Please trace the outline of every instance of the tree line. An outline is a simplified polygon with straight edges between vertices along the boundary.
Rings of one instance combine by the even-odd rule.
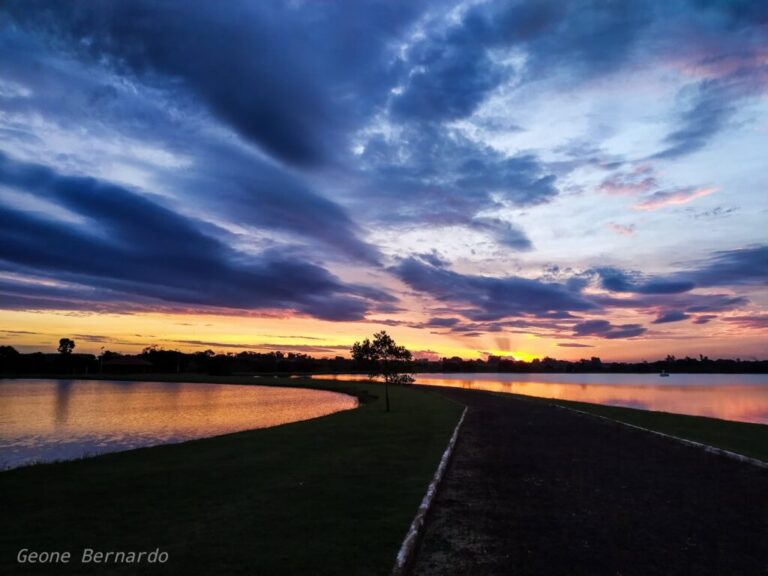
[[[254,352],[250,351],[219,353],[209,350],[194,352],[183,352],[150,345],[137,354],[131,355],[106,350],[98,355],[76,353],[76,341],[66,338],[61,340],[58,354],[32,353],[21,353],[11,346],[0,346],[0,374],[79,374],[152,372],[157,373],[198,373],[216,375],[247,373],[301,374],[306,373],[341,373],[382,374],[379,368],[384,367],[402,376],[412,373],[467,373],[471,372],[506,373],[651,373],[663,371],[685,373],[768,373],[768,360],[712,359],[704,355],[696,357],[677,357],[670,355],[663,359],[638,362],[603,362],[599,357],[570,361],[547,357],[526,361],[503,357],[490,356],[486,359],[441,358],[436,360],[414,359],[412,354],[403,347],[399,347],[388,337],[375,346],[376,334],[373,340],[364,340],[351,349],[351,357],[316,358],[304,353],[290,352]],[[382,353],[389,345],[393,347],[386,355]]]

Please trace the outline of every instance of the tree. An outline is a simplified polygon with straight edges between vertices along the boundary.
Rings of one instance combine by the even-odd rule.
[[[76,345],[74,341],[68,338],[63,338],[59,340],[58,352],[63,355],[67,355],[71,354]]]
[[[0,345],[0,372],[10,372],[15,371],[18,367],[20,354],[14,347],[7,345]]]
[[[355,342],[351,350],[352,358],[359,364],[367,368],[369,377],[383,376],[385,384],[386,411],[390,412],[389,389],[389,384],[405,384],[414,382],[412,375],[404,373],[405,362],[412,360],[412,353],[403,346],[398,346],[392,338],[384,331],[374,334],[373,341],[366,338],[363,342]]]
[[[6,345],[2,345],[0,348],[0,359],[14,359],[19,356],[19,352],[12,346]]]

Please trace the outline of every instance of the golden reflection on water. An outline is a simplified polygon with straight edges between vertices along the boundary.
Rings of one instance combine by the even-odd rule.
[[[218,435],[249,429],[266,427],[313,418],[356,407],[358,400],[348,395],[326,391],[278,387],[177,383],[53,380],[0,380],[0,469],[34,462],[76,458],[81,456]]]
[[[666,379],[654,374],[487,374],[416,374],[416,384],[455,387],[518,394],[530,396],[587,402],[717,418],[728,420],[768,424],[768,375],[675,374]],[[319,375],[314,377],[347,380],[360,380],[360,375]]]

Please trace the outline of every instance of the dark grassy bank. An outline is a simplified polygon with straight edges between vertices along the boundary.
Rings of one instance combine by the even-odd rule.
[[[550,401],[551,402],[638,426],[717,447],[762,460],[768,462],[768,426],[759,424],[738,422],[712,418],[669,413],[562,400]]]
[[[392,413],[384,413],[378,384],[311,382],[311,387],[350,392],[362,398],[361,408],[305,422],[170,445],[106,455],[80,461],[41,465],[0,473],[3,512],[0,516],[0,573],[7,574],[275,574],[387,574],[463,407],[434,393],[411,388],[392,388]],[[101,550],[166,550],[171,557],[165,565],[111,567],[78,563],[83,547]],[[20,549],[71,551],[74,559],[69,565],[19,566],[15,556]],[[200,380],[235,383],[308,385],[304,382],[207,377]]]

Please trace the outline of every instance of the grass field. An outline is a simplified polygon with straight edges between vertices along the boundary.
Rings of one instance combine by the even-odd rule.
[[[724,449],[768,462],[768,425],[730,421],[712,418],[669,413],[562,400],[547,400],[551,402],[638,426]]]
[[[78,461],[39,465],[0,473],[1,514],[0,519],[0,574],[249,574],[389,574],[399,547],[463,408],[435,393],[404,387],[391,388],[392,412],[384,413],[380,384],[312,382],[310,387],[349,392],[361,398],[361,408],[308,421],[176,444],[116,453]],[[85,547],[97,550],[149,551],[159,547],[170,554],[167,564],[132,566],[81,565],[79,556]],[[21,549],[71,551],[74,559],[69,565],[19,566],[15,556]],[[307,382],[205,377],[204,381],[306,385]],[[178,377],[186,382],[197,378]]]

